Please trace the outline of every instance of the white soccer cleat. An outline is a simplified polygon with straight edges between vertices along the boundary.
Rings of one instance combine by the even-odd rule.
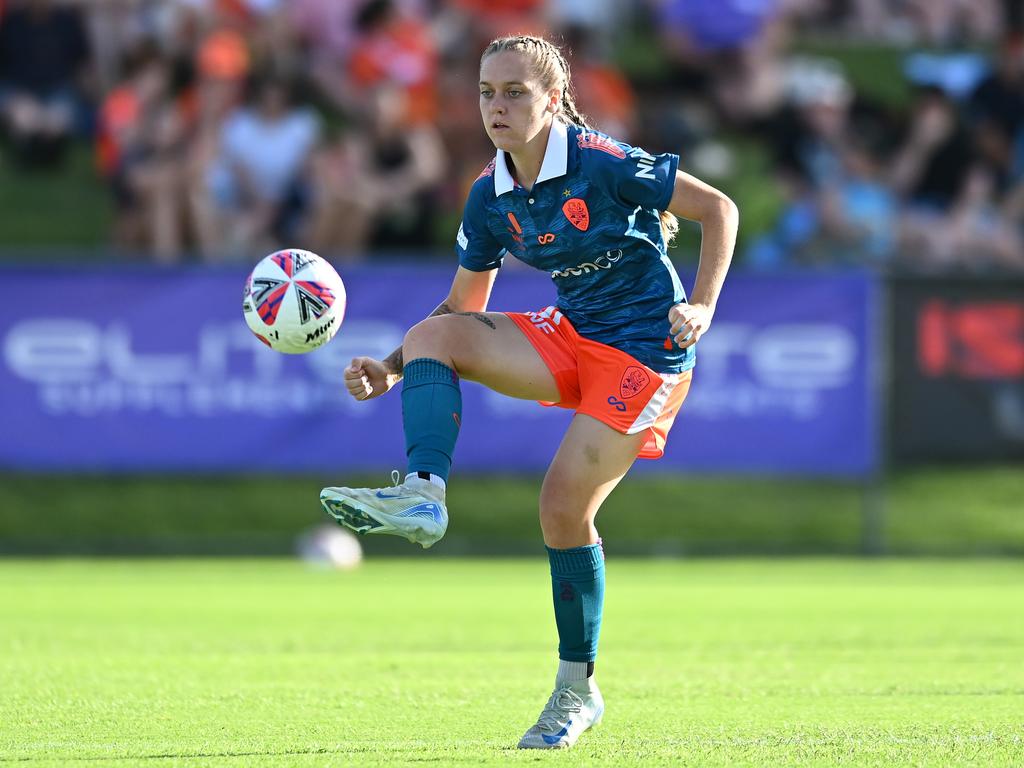
[[[583,732],[600,723],[604,712],[603,698],[592,676],[586,680],[572,683],[560,683],[548,701],[536,724],[527,731],[518,744],[520,749],[562,749],[572,747]]]
[[[396,470],[392,475],[395,486],[388,488],[375,489],[365,488],[327,487],[320,492],[320,500],[325,511],[339,523],[360,534],[392,534],[402,536],[424,548],[430,547],[444,536],[448,523],[444,489],[429,480],[413,477],[398,484],[399,474]]]

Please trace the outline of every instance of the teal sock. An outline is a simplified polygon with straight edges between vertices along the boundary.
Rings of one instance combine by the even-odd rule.
[[[550,563],[555,617],[559,638],[559,659],[572,662],[595,662],[602,617],[605,579],[605,566],[602,545],[596,544],[568,549],[547,549]]]
[[[462,403],[458,374],[452,369],[436,359],[418,358],[405,364],[403,374],[402,407],[409,472],[428,472],[443,478],[447,483],[452,461],[452,456],[460,427]]]

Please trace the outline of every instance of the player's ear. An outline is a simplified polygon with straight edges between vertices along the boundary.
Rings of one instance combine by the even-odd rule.
[[[557,114],[560,108],[562,100],[562,90],[559,88],[552,88],[547,91],[548,100],[546,104],[546,110],[553,114]]]

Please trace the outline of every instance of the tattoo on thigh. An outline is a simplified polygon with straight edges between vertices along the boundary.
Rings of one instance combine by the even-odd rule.
[[[460,312],[455,314],[462,316],[472,317],[491,328],[492,330],[496,330],[496,326],[494,322],[483,313],[473,312]]]

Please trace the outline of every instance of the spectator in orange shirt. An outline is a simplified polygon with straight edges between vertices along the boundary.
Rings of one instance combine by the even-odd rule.
[[[462,13],[470,24],[469,42],[473,50],[479,42],[486,46],[493,38],[512,33],[543,33],[545,29],[544,13],[546,4],[543,0],[450,0],[449,5],[455,10]]]
[[[97,142],[97,158],[100,171],[110,182],[117,207],[115,240],[120,246],[152,252],[158,260],[166,262],[176,261],[182,253],[184,234],[183,226],[184,176],[181,162],[187,137],[187,123],[182,109],[171,93],[171,66],[154,44],[145,43],[129,56],[126,79],[109,94],[101,106]]]
[[[396,8],[392,0],[370,0],[357,15],[356,25],[359,35],[348,61],[348,73],[359,103],[364,108],[369,105],[368,97],[372,100],[372,89],[385,84],[398,85],[406,91],[406,120],[411,123],[434,122],[437,112],[437,99],[435,84],[438,72],[438,58],[433,39],[425,22]]]
[[[595,41],[590,29],[574,25],[564,32],[565,44],[571,55],[572,79],[578,106],[598,130],[628,141],[635,139],[636,117],[636,100],[633,88],[620,71],[597,54]]]

